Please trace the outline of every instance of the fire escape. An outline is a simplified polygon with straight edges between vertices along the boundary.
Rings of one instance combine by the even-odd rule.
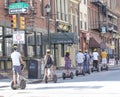
[[[97,5],[98,11],[98,16],[96,20],[98,20],[94,22],[93,25],[92,30],[94,30],[100,32],[102,31],[102,27],[105,27],[107,30],[107,21],[105,17],[107,17],[107,9],[105,4],[102,4],[104,3],[100,1],[102,0],[91,0],[91,3],[95,5],[96,7]]]

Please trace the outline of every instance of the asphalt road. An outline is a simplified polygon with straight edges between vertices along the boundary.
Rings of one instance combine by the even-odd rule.
[[[25,90],[12,90],[9,85],[9,87],[1,87],[0,90],[0,97],[120,97],[120,70],[110,70],[112,71],[95,72],[89,75],[83,76],[81,75],[77,77],[75,75],[74,79],[69,79],[63,80],[62,78],[57,81],[59,82],[56,83],[50,82],[47,84],[43,82],[42,83],[32,84],[27,84],[27,86]]]

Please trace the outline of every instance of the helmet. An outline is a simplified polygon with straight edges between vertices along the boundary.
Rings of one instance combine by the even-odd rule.
[[[19,47],[17,45],[13,45],[13,48],[16,49]]]
[[[88,50],[85,50],[85,52],[88,52]]]
[[[94,51],[97,51],[97,49],[94,49]]]
[[[71,51],[67,50],[66,49],[66,53],[69,53]]]
[[[79,49],[79,52],[81,52],[81,49]]]
[[[46,52],[50,52],[50,49],[47,49]]]

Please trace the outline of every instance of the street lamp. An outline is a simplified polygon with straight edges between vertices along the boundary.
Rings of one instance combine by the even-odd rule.
[[[50,50],[51,46],[50,33],[50,27],[49,29],[50,20],[49,22],[51,9],[50,4],[48,4],[45,6],[47,17],[47,24],[48,36],[48,47]]]

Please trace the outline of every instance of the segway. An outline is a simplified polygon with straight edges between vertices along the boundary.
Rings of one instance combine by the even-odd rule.
[[[90,74],[91,72],[90,68],[89,68],[84,72]]]
[[[108,65],[105,65],[101,66],[101,71],[106,70],[108,71]]]
[[[83,65],[82,63],[79,67],[78,65],[79,71],[78,68],[75,72],[75,74],[76,76],[81,75],[85,76],[85,70],[83,69]]]
[[[81,75],[85,76],[85,71],[83,69],[81,73],[79,70],[75,70],[77,71],[75,72],[76,76]]]
[[[18,81],[16,82],[17,84],[15,87],[14,84],[13,79],[11,82],[11,88],[14,90],[21,88],[19,89],[25,89],[26,87],[26,83],[25,79],[21,76],[19,82]],[[24,68],[24,65],[22,63],[21,65],[21,70],[25,69]]]
[[[97,72],[101,71],[99,69],[99,66],[95,67],[94,66],[91,68],[91,72],[97,71]]]
[[[52,82],[57,83],[57,75],[55,74],[54,73],[52,77],[50,77],[50,75],[51,71],[49,67],[48,69],[48,75],[49,76],[45,75],[45,83],[48,83],[48,81],[54,81]]]
[[[57,83],[57,75],[55,73],[52,78],[51,80],[50,77],[45,76],[45,83],[48,83],[48,81],[54,81],[52,82]]]
[[[73,72],[70,72],[70,74],[67,74],[63,72],[62,77],[65,81],[66,78],[71,78],[72,80],[74,76]]]

